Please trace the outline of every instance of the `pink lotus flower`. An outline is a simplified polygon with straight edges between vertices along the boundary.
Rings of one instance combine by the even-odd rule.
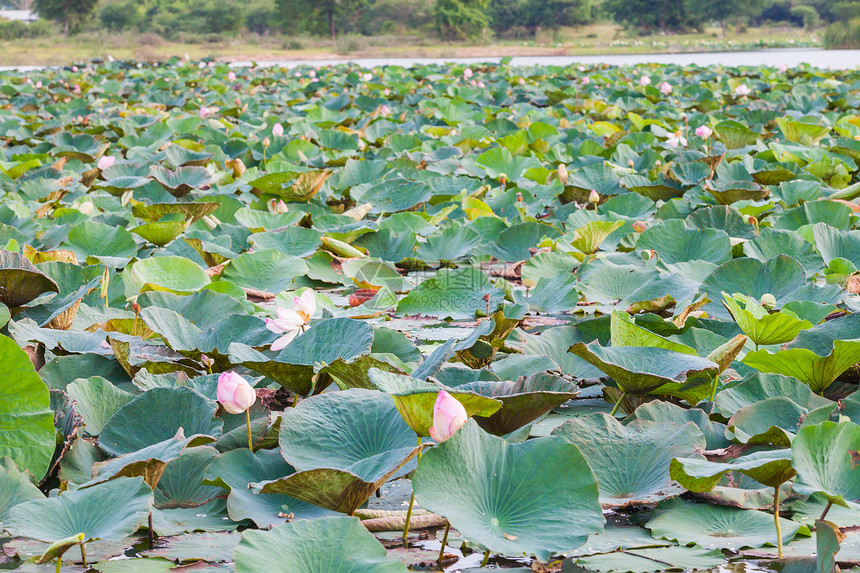
[[[312,290],[308,289],[300,296],[293,297],[293,309],[277,308],[278,319],[266,319],[267,328],[271,331],[283,335],[271,345],[271,350],[278,351],[284,348],[302,331],[309,322],[316,310],[315,296]]]
[[[229,71],[227,75],[227,80],[231,82],[236,81],[236,75],[233,71]]]
[[[734,95],[741,97],[751,95],[752,91],[746,84],[742,84],[737,86],[734,90]]]
[[[98,161],[97,165],[98,169],[103,171],[108,168],[114,165],[116,158],[113,156],[108,156],[106,155],[101,157]]]
[[[300,296],[295,296],[293,300],[293,306],[295,311],[304,319],[305,323],[309,322],[311,317],[316,313],[316,304],[314,291],[310,289],[306,289]]]
[[[589,202],[592,203],[597,203],[600,201],[600,197],[599,193],[595,190],[591,190],[589,194]]]
[[[77,73],[79,70],[77,66],[73,65],[71,69],[73,73]]]
[[[480,88],[484,88],[486,87],[483,81],[478,81],[477,83],[477,87]]]
[[[645,75],[641,76],[639,80],[639,84],[644,87],[645,86],[647,86],[651,84],[651,78],[648,76]]]
[[[667,82],[663,81],[665,82],[662,82],[659,89],[662,94],[667,96],[672,93],[673,89],[671,85]]]
[[[681,130],[678,130],[671,136],[667,140],[667,144],[671,147],[686,147],[688,143]]]
[[[473,72],[470,67],[463,70],[463,77],[467,79],[472,77],[473,76]]]
[[[390,90],[389,88],[385,88],[382,92],[382,95],[387,97],[388,96],[390,95]]]
[[[77,95],[80,95],[82,91],[80,85],[78,84],[74,84],[73,89],[73,93]]]
[[[391,112],[390,108],[387,105],[383,104],[380,108],[380,114],[385,117],[389,116]]]
[[[371,81],[373,78],[373,74],[369,72],[364,74],[361,77],[362,81],[367,82]]]
[[[785,63],[783,63],[779,65],[778,70],[781,73],[785,73],[787,72],[789,68],[788,67]]]
[[[518,84],[520,85],[524,85],[525,83],[525,82],[524,78],[519,78],[518,80]]]
[[[713,133],[712,129],[708,125],[703,125],[696,128],[695,133],[700,138],[706,139],[710,137]]]
[[[199,117],[201,118],[205,118],[210,115],[214,114],[217,110],[217,108],[213,107],[208,107],[204,106],[200,108],[199,113]]]
[[[301,77],[301,73],[299,72],[295,72],[294,75],[294,77],[299,78]]]
[[[429,430],[430,435],[436,442],[441,443],[453,436],[453,434],[463,426],[469,417],[463,405],[447,391],[443,390],[438,393],[434,408],[433,424]]]
[[[40,89],[43,87],[42,81],[40,80],[35,83],[35,88]]]
[[[255,402],[257,398],[255,391],[243,377],[233,372],[224,372],[219,377],[217,388],[217,398],[227,412],[231,414],[240,414],[247,411]]]
[[[268,201],[267,206],[270,213],[277,214],[283,214],[288,212],[288,207],[283,200],[273,198]]]
[[[314,70],[310,70],[308,74],[310,78],[315,78],[316,76],[316,72]]]
[[[284,129],[282,125],[283,124],[277,123],[273,125],[272,130],[272,135],[275,137],[280,137],[284,135]]]
[[[589,77],[583,77],[582,80],[581,79],[583,85],[589,85],[591,81]]]

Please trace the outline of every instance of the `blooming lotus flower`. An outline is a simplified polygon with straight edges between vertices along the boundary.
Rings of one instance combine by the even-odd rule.
[[[677,146],[686,147],[687,145],[687,140],[683,135],[683,131],[679,130],[667,139],[668,145],[672,147],[679,147]]]
[[[700,138],[706,139],[710,137],[713,133],[712,129],[708,125],[703,125],[696,128],[695,133]]]
[[[314,292],[310,289],[306,289],[300,296],[295,296],[293,300],[293,306],[295,311],[304,319],[305,323],[309,322],[311,317],[316,313],[316,305]]]
[[[199,113],[199,117],[201,118],[205,118],[210,115],[214,114],[217,110],[217,108],[213,107],[211,108],[204,106],[200,108]]]
[[[385,88],[382,92],[382,95],[386,96],[386,97],[390,95],[390,90],[389,88]]]
[[[467,79],[472,77],[473,76],[473,72],[470,67],[463,70],[463,77]]]
[[[525,83],[525,82],[524,78],[519,78],[518,83],[520,85],[524,85]]]
[[[114,165],[116,157],[111,156],[102,156],[98,161],[97,165],[98,169],[103,171],[108,168]]]
[[[647,86],[651,84],[651,78],[648,76],[645,75],[641,76],[639,80],[639,84],[644,87],[645,86]]]
[[[279,137],[284,135],[284,129],[282,125],[283,124],[277,123],[273,125],[272,130],[272,135],[276,137]]]
[[[227,80],[231,82],[235,81],[236,79],[236,75],[233,71],[229,71],[227,75]]]
[[[40,89],[43,87],[42,81],[40,80],[36,82],[35,87],[35,88]]]
[[[383,104],[380,109],[380,114],[385,117],[389,116],[391,112],[390,108],[386,105]]]
[[[591,81],[589,77],[585,77],[581,79],[583,85],[589,85]]]
[[[742,84],[737,86],[734,90],[734,95],[741,97],[751,95],[752,91],[746,84]]]
[[[255,402],[257,398],[256,393],[247,381],[241,376],[233,372],[224,372],[219,376],[217,388],[217,398],[227,412],[231,414],[239,414],[247,411]]]
[[[79,69],[77,66],[73,65],[71,69],[72,71],[72,72],[76,73],[80,70]]]
[[[310,78],[315,78],[316,76],[316,72],[314,70],[310,70],[308,74]]]
[[[659,89],[662,94],[667,96],[672,93],[673,89],[671,85],[667,82],[663,81],[665,82],[662,82]]]
[[[483,81],[478,81],[476,85],[477,85],[478,88],[484,88],[486,87]]]
[[[783,63],[779,65],[778,70],[781,73],[785,73],[787,72],[789,68],[788,67],[785,63]]]
[[[292,309],[277,308],[277,319],[266,318],[266,327],[271,331],[282,336],[273,343],[270,348],[274,351],[279,351],[285,347],[297,336],[304,326],[305,322],[304,318]]]
[[[434,408],[433,424],[429,430],[430,435],[436,442],[441,443],[448,439],[458,430],[463,426],[468,418],[467,412],[463,406],[459,401],[446,391],[443,390],[438,393]]]
[[[373,74],[369,72],[364,74],[361,77],[364,82],[368,82],[372,80],[373,78]]]

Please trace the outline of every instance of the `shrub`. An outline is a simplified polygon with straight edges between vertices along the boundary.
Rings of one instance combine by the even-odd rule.
[[[819,26],[821,20],[817,11],[811,6],[800,5],[794,6],[790,9],[791,14],[802,21],[804,27],[809,30],[813,29]]]
[[[21,21],[8,21],[0,18],[0,41],[34,38],[48,36],[54,33],[54,29],[51,23],[46,20],[40,19],[29,24]]]
[[[836,22],[827,27],[824,36],[824,44],[827,49],[856,49],[860,48],[860,18],[856,18],[846,22]]]

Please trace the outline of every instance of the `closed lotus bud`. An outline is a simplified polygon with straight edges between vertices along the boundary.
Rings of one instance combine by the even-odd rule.
[[[522,203],[524,200],[521,192],[517,192],[516,197],[516,199],[518,203]]]
[[[629,168],[633,169],[635,164],[634,161],[632,159],[628,159],[628,160],[627,164]]]
[[[774,295],[769,293],[765,293],[761,298],[761,305],[766,309],[770,310],[776,307],[776,299]]]
[[[588,201],[591,203],[595,204],[599,202],[600,201],[600,197],[599,193],[595,190],[591,190],[589,194]]]
[[[500,173],[498,177],[498,179],[501,185],[505,185],[507,181],[507,175],[504,173]]]
[[[255,391],[243,377],[233,372],[224,372],[219,377],[216,394],[218,400],[229,414],[241,414],[248,410],[255,402],[257,397]]]
[[[644,232],[647,228],[647,224],[643,221],[635,221],[632,225],[634,231],[638,233],[640,233]]]
[[[270,146],[271,142],[269,138],[267,137],[266,137],[262,140],[262,144],[264,148],[268,148]]]
[[[660,161],[659,159],[655,161],[655,166],[659,167],[663,165],[662,164],[661,159]]]
[[[437,396],[434,407],[433,425],[429,429],[430,436],[437,442],[441,443],[452,437],[454,433],[464,425],[468,418],[467,412],[463,406],[459,401],[446,391],[442,390]]]
[[[562,184],[566,184],[568,179],[569,174],[567,169],[564,164],[559,164],[557,170],[558,178]]]
[[[284,201],[280,199],[273,198],[268,201],[267,206],[270,213],[277,214],[283,214],[288,212],[288,207]]]

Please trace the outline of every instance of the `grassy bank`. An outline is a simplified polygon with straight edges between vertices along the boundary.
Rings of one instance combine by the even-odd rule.
[[[719,51],[764,48],[819,46],[820,38],[816,33],[796,28],[751,28],[742,32],[730,31],[724,36],[719,28],[707,28],[701,33],[693,34],[631,37],[617,26],[606,24],[544,33],[525,39],[495,39],[479,43],[461,44],[442,43],[437,39],[418,36],[386,36],[370,37],[352,36],[341,38],[336,46],[325,39],[272,37],[211,38],[169,42],[153,34],[83,34],[72,38],[52,37],[0,42],[0,65],[55,65],[97,57],[154,61],[177,57],[253,60],[325,59],[339,57],[480,57],[485,56],[623,54]]]

